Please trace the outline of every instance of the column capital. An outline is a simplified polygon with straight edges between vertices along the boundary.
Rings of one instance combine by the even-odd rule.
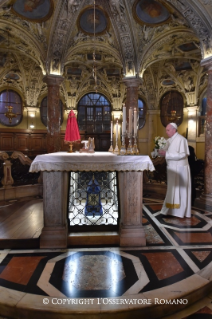
[[[206,68],[208,71],[212,71],[212,57],[209,57],[205,59],[200,62],[200,64],[201,66]]]
[[[123,80],[123,81],[127,87],[137,87],[142,84],[142,79],[137,77],[125,77]]]
[[[45,84],[46,82],[48,86],[61,86],[59,85],[63,82],[64,78],[62,76],[58,75],[46,75],[45,77],[44,75],[43,81]]]

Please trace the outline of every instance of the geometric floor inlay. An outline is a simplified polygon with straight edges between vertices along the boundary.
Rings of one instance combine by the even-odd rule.
[[[148,298],[158,297],[155,291],[159,292],[164,299],[162,291],[170,291],[166,298],[180,293],[181,282],[183,282],[182,293],[192,285],[203,285],[212,274],[212,228],[211,219],[201,211],[196,210],[192,212],[192,219],[186,219],[170,218],[159,214],[162,204],[150,205],[143,207],[143,225],[146,237],[147,246],[136,249],[124,249],[116,247],[110,248],[77,249],[20,251],[10,250],[0,250],[0,290],[3,286],[11,291],[21,292],[28,295],[38,295],[45,299],[51,298],[67,298],[75,300],[82,298],[99,298],[105,300],[112,298],[127,299],[142,296],[140,300],[147,294],[153,294]],[[208,315],[211,319],[212,311],[210,307],[202,307],[199,312],[186,318],[195,319],[197,315]]]

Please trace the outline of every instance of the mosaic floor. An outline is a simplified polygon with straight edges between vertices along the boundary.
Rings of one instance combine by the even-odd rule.
[[[143,210],[143,224],[146,232],[147,246],[140,249],[100,248],[90,248],[55,250],[0,250],[0,315],[4,318],[48,318],[107,318],[135,318],[212,319],[212,212],[197,209],[193,208],[191,219],[180,219],[173,217],[167,217],[160,214],[162,202],[153,200],[145,203]]]

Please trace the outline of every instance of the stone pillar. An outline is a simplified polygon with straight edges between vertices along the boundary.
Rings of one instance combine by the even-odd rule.
[[[188,115],[188,134],[187,136],[188,144],[194,148],[194,149],[196,153],[196,146],[197,128],[197,113],[198,107],[196,106],[189,106],[191,107],[187,107]]]
[[[123,82],[124,82],[127,88],[125,105],[126,107],[127,119],[129,115],[129,109],[131,106],[134,110],[135,107],[137,110],[138,106],[138,89],[140,84],[142,83],[140,78],[136,78],[135,77],[131,78],[124,78]]]
[[[60,151],[61,144],[60,141],[60,116],[59,99],[60,101],[59,92],[59,87],[63,80],[63,76],[53,75],[48,75],[43,78],[43,82],[47,83],[48,89],[48,94],[47,115],[47,152],[50,153]]]
[[[208,205],[212,206],[212,57],[202,60],[201,65],[207,68],[208,76],[207,98],[207,106],[206,110],[207,112],[206,119],[205,140],[205,161],[204,182],[204,192],[201,196],[201,200],[203,200],[206,205]]]
[[[43,171],[43,195],[44,223],[44,227],[41,234],[40,239],[40,248],[66,248],[67,246],[68,229],[67,222],[67,218],[68,178],[69,180],[68,172],[49,172]]]
[[[143,195],[143,172],[139,172],[118,172],[119,193],[120,203],[121,218],[120,231],[120,247],[133,247],[146,246],[146,239],[144,230],[142,224],[142,213],[143,205],[142,201]]]

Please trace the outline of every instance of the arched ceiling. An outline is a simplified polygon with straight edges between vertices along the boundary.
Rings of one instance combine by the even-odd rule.
[[[94,0],[0,0],[0,87],[7,85],[13,86],[22,92],[28,106],[38,106],[39,96],[46,95],[46,84],[41,81],[44,74],[61,74],[65,79],[61,87],[61,93],[67,106],[74,106],[82,95],[93,89],[94,85],[92,77],[93,65],[93,53],[95,49],[98,84],[98,90],[107,96],[113,103],[114,108],[120,107],[125,95],[125,87],[122,81],[123,77],[143,77],[143,83],[140,87],[139,95],[147,102],[149,108],[157,108],[161,97],[167,90],[176,89],[184,94],[187,104],[197,104],[199,96],[206,86],[206,76],[199,62],[212,54],[212,33],[211,29],[212,19],[212,2],[208,0],[149,0],[150,7],[145,4],[145,0],[96,0],[95,3],[97,12],[96,25],[101,27],[101,23],[106,22],[107,27],[101,33],[96,33],[95,38],[91,31],[93,24],[92,14],[87,14],[88,10],[93,8]],[[169,15],[168,19],[161,23],[149,23],[149,21],[144,21],[138,10],[143,6],[152,13],[148,16],[155,19],[160,15],[160,8],[165,7]],[[38,16],[33,15],[39,7],[49,10],[49,14]],[[11,79],[10,84],[6,77],[9,72],[14,72],[19,76],[19,80]],[[22,7],[22,14],[17,10]]]

